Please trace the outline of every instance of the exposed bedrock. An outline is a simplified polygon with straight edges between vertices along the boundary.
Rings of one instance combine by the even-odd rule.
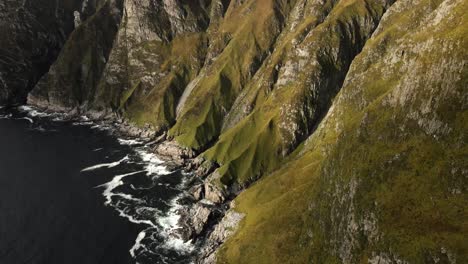
[[[25,103],[27,95],[37,82],[48,70],[50,66],[56,59],[62,47],[75,26],[75,19],[85,20],[92,15],[100,4],[98,0],[75,1],[69,0],[60,1],[52,0],[2,0],[0,6],[0,105],[13,105]]]
[[[193,187],[187,195],[191,203],[184,211],[185,237],[199,241],[200,262],[244,263],[459,263],[467,258],[466,236],[467,186],[467,68],[468,2],[464,0],[202,0],[198,1],[166,0],[162,1],[126,0],[121,3],[103,0],[92,16],[71,17],[76,25],[54,64],[29,95],[29,103],[44,108],[91,114],[97,117],[113,117],[144,129],[144,135],[155,138],[155,151],[194,171]]]

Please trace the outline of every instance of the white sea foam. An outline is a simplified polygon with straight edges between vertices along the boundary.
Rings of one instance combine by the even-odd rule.
[[[149,240],[150,242],[155,234],[164,238],[164,242],[156,247],[173,250],[183,253],[188,253],[194,250],[194,245],[192,241],[187,242],[177,236],[177,230],[181,228],[179,222],[181,217],[179,213],[182,206],[178,203],[182,196],[181,195],[167,202],[163,200],[171,209],[166,213],[161,212],[159,209],[151,207],[145,200],[137,198],[127,193],[117,192],[117,188],[125,184],[123,178],[145,172],[147,176],[151,176],[166,175],[171,173],[160,158],[152,152],[150,146],[143,146],[144,142],[138,140],[118,139],[120,144],[132,146],[141,145],[134,148],[135,153],[137,154],[141,163],[143,170],[116,176],[109,182],[97,187],[104,187],[103,194],[106,200],[106,205],[111,205],[118,211],[120,216],[126,218],[133,223],[146,225],[148,228],[140,233],[136,239],[134,244],[130,251],[130,255],[134,258],[143,252],[153,254],[157,254],[148,248],[149,244],[145,244]],[[95,165],[83,170],[92,170],[104,167],[111,168],[123,162],[130,162],[134,160],[128,157],[115,162]],[[182,189],[185,184],[185,179],[178,188]],[[131,189],[136,190],[133,185],[129,182]],[[139,191],[145,188],[138,188]],[[163,184],[170,188],[168,184]]]
[[[33,109],[32,107],[25,105],[21,105],[23,106],[19,106],[18,109],[23,112],[25,112],[32,111]]]
[[[144,201],[140,199],[134,197],[128,194],[120,193],[114,193],[113,190],[119,186],[124,185],[122,179],[129,176],[135,175],[144,172],[142,169],[142,171],[138,171],[125,174],[116,176],[109,182],[95,187],[96,188],[103,187],[105,188],[103,194],[106,199],[105,204],[110,205],[112,202],[112,197],[117,196],[122,198],[126,200],[133,201],[139,203],[143,203]],[[143,220],[137,219],[116,206],[113,207],[118,211],[120,216],[127,218],[130,222],[138,224],[143,224],[148,225],[152,227],[156,227],[152,221],[148,220]]]
[[[127,218],[130,222],[147,225],[153,228],[158,228],[153,221],[145,219],[137,219],[135,215],[144,215],[148,211],[155,216],[151,218],[156,220],[161,229],[159,233],[165,238],[165,243],[160,247],[176,250],[183,252],[190,252],[195,248],[191,240],[187,242],[180,238],[174,235],[177,229],[180,229],[179,221],[181,216],[178,212],[182,206],[179,204],[179,200],[182,196],[177,197],[169,202],[168,204],[171,208],[168,213],[163,215],[158,209],[144,206],[145,202],[128,194],[114,192],[116,188],[124,184],[123,178],[140,173],[145,172],[160,175],[171,173],[163,164],[163,162],[156,155],[141,149],[137,150],[141,158],[146,163],[145,170],[116,176],[109,182],[97,187],[105,187],[103,194],[106,198],[106,204],[110,205],[112,202],[112,197],[119,197],[137,204],[136,213],[137,214],[133,215],[118,206],[114,206],[121,216]],[[137,238],[135,245],[132,247],[131,252],[135,253],[139,248],[147,249],[143,247],[142,242],[143,236],[140,232],[141,237]],[[180,184],[183,185],[184,181]]]
[[[9,115],[2,115],[4,116],[0,115],[0,119],[8,119],[12,117],[12,114],[7,114]]]
[[[186,241],[182,240],[184,239],[176,238],[170,238],[166,241],[165,246],[167,248],[178,250],[184,252],[189,253],[193,251],[195,247],[194,246],[192,240]]]
[[[92,129],[96,129],[102,131],[112,130],[112,127],[104,124],[96,124],[92,122],[89,123],[94,124],[94,125],[90,127]]]
[[[109,182],[95,187],[97,188],[104,187],[105,189],[103,193],[106,198],[110,198],[109,197],[115,194],[111,192],[114,190],[114,189],[122,185],[123,185],[123,183],[122,179],[129,176],[136,175],[136,174],[144,172],[145,171],[137,171],[133,172],[116,176]],[[110,200],[108,199],[107,202],[110,203]]]
[[[139,206],[135,211],[140,214],[148,214],[146,213],[150,212],[155,216],[159,215],[162,213],[157,208],[146,206]]]
[[[122,210],[118,208],[115,207],[119,213],[119,216],[127,218],[130,222],[137,224],[142,224],[150,226],[154,228],[158,228],[157,227],[152,221],[148,220],[143,220],[137,219],[132,215],[128,214]]]
[[[145,149],[141,148],[136,150],[137,153],[144,163],[145,164],[145,168],[147,172],[147,176],[158,175],[167,175],[173,173],[173,172],[168,170],[166,166],[162,165],[165,163],[160,159],[159,159],[157,155]]]
[[[179,251],[189,253],[193,251],[195,247],[192,240],[186,241],[174,235],[178,229],[182,228],[179,223],[181,216],[179,212],[182,207],[178,201],[184,196],[182,194],[174,198],[170,203],[171,208],[165,216],[158,219],[158,224],[164,228],[161,233],[165,238],[165,242],[162,246],[169,249],[173,249]],[[178,188],[182,188],[188,181],[184,178],[178,187]]]
[[[147,174],[148,176],[153,175],[168,175],[174,172],[169,171],[166,166],[152,164],[148,164],[146,167]]]
[[[82,121],[80,122],[73,122],[72,125],[75,126],[89,126],[95,124],[91,121]]]
[[[113,193],[113,194],[109,196],[111,197],[113,196],[122,198],[128,201],[132,201],[140,204],[144,203],[144,200],[137,198],[136,198],[131,195],[123,193]]]
[[[165,238],[165,243],[163,247],[180,251],[185,252],[190,252],[194,250],[194,246],[192,240],[186,241],[178,237],[174,236],[175,231],[181,228],[180,224],[179,226],[180,215],[178,212],[182,207],[179,203],[180,196],[171,201],[171,208],[166,216],[158,218],[158,223],[163,227],[162,234]]]
[[[143,143],[144,142],[138,141],[140,140],[130,139],[124,139],[118,138],[118,140],[119,144],[124,145],[132,146],[135,145],[139,145]]]
[[[178,222],[181,216],[173,212],[169,212],[167,216],[158,218],[158,222],[164,229],[168,230],[172,230],[177,229],[178,225]]]
[[[147,163],[158,164],[162,164],[165,162],[160,159],[153,153],[143,149],[137,149],[136,152],[139,155],[143,162]]]
[[[93,152],[97,152],[103,150],[103,148],[96,148],[98,149],[94,149]]]
[[[126,156],[120,160],[115,162],[99,164],[91,166],[81,170],[81,172],[83,172],[90,171],[102,168],[111,168],[115,167],[119,165],[123,162],[129,160],[128,154],[127,156]]]
[[[21,117],[23,118],[18,118],[18,120],[25,120],[32,124],[33,123],[35,122],[30,118],[28,117]]]
[[[46,132],[47,130],[41,126],[39,126],[34,128],[33,129],[33,130],[41,132]]]
[[[19,111],[27,113],[28,116],[33,117],[47,117],[53,115],[47,113],[41,112],[37,110],[32,107],[24,105],[19,107],[18,108]]]
[[[57,122],[62,122],[66,120],[66,118],[64,116],[60,115],[55,115],[57,116],[53,118],[52,121]]]
[[[139,233],[136,239],[135,243],[131,249],[129,251],[132,257],[135,258],[135,251],[143,247],[144,248],[145,248],[143,244],[141,243],[142,241],[146,236],[146,232],[144,231],[143,231]]]

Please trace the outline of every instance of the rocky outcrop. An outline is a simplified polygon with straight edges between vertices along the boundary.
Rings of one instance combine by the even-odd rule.
[[[181,213],[182,216],[179,222],[182,227],[181,234],[184,240],[188,240],[198,238],[205,229],[209,220],[213,215],[213,205],[206,201],[201,201],[196,203],[192,206],[184,208]]]
[[[84,112],[88,109],[88,104],[93,99],[96,88],[108,59],[120,21],[121,16],[122,0],[106,0],[99,8],[96,13],[74,30],[64,47],[56,62],[52,65],[48,73],[42,77],[28,96],[28,103],[43,108],[52,110],[69,111],[73,109],[78,109]]]
[[[245,215],[235,211],[235,202],[223,205],[214,203],[209,200],[200,198],[196,203],[187,206],[180,210],[181,217],[179,223],[182,227],[177,234],[185,240],[194,240],[198,248],[198,252],[195,258],[196,263],[216,263],[216,253],[220,246],[236,231],[239,224]],[[198,185],[191,189],[198,193],[203,189]]]
[[[212,231],[207,238],[201,248],[198,258],[198,263],[203,264],[212,264],[216,263],[216,251],[230,236],[236,232],[239,224],[245,216],[244,214],[236,212],[234,209],[230,209],[224,216],[215,226]]]
[[[3,0],[0,4],[0,45],[0,105],[9,104],[21,104],[25,102],[27,94],[55,60],[67,38],[74,28],[74,12],[78,13],[84,19],[95,12],[96,1],[90,1],[85,5],[81,1],[31,0]]]
[[[160,144],[159,144],[154,148],[154,152],[156,153],[162,158],[169,161],[174,161],[182,165],[182,164],[186,163],[187,159],[193,158],[196,154],[190,149],[182,147],[180,145],[173,141],[165,141]]]

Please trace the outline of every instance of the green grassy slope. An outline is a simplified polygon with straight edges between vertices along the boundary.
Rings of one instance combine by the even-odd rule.
[[[262,0],[258,1],[246,1],[242,3],[231,2],[223,19],[216,25],[216,29],[210,30],[210,39],[215,43],[211,45],[215,52],[211,59],[207,61],[204,73],[182,107],[175,126],[170,130],[170,134],[175,137],[177,141],[186,146],[196,149],[203,149],[217,138],[221,131],[224,117],[230,109],[241,90],[248,83],[259,68],[269,52],[273,47],[276,39],[284,25],[285,20],[294,1],[274,0]]]
[[[285,36],[284,43],[295,43],[287,48],[287,52],[280,48],[272,57],[283,57],[281,64],[276,59],[261,69],[265,72],[242,98],[256,98],[252,112],[236,125],[224,132],[214,147],[205,152],[205,156],[221,164],[220,172],[222,182],[227,185],[234,183],[245,185],[278,166],[283,158],[297,147],[313,130],[323,115],[341,86],[352,60],[359,52],[376,27],[388,3],[372,4],[362,0],[340,2],[332,8],[322,23],[314,27],[315,19],[305,22],[297,27],[298,32],[310,27],[308,31],[299,33],[294,31]],[[269,88],[264,85],[269,74],[267,69],[275,68],[275,65],[284,65],[278,71],[278,77],[271,90],[265,93]],[[244,105],[240,104],[238,109],[231,110],[241,112]]]
[[[277,171],[265,177],[241,194],[236,200],[236,209],[247,214],[238,231],[218,252],[218,263],[403,263],[460,263],[467,259],[466,237],[468,233],[467,216],[467,134],[468,102],[466,94],[468,75],[466,64],[467,53],[468,5],[467,1],[398,1],[391,9],[363,51],[354,61],[343,86],[327,116],[317,130],[297,152]]]
[[[246,214],[239,230],[218,252],[219,263],[405,263],[398,260],[414,263],[448,263],[467,259],[467,169],[467,52],[468,4],[466,0],[314,0],[177,1],[178,5],[170,6],[161,1],[126,0],[120,25],[108,3],[74,31],[55,64],[30,95],[55,106],[117,113],[139,126],[149,125],[160,132],[165,131],[181,145],[192,148],[220,166],[207,180],[203,195],[222,201],[215,187],[230,195],[250,185],[236,200],[236,209]]]

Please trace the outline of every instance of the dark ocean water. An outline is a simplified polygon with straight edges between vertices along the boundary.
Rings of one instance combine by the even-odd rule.
[[[189,263],[191,246],[170,234],[177,228],[177,202],[184,189],[184,174],[179,171],[169,172],[163,162],[151,154],[143,142],[119,139],[111,135],[105,128],[94,126],[89,122],[76,123],[59,121],[59,116],[44,116],[34,111],[27,113],[0,109],[0,264],[32,263],[56,264],[173,263]]]

